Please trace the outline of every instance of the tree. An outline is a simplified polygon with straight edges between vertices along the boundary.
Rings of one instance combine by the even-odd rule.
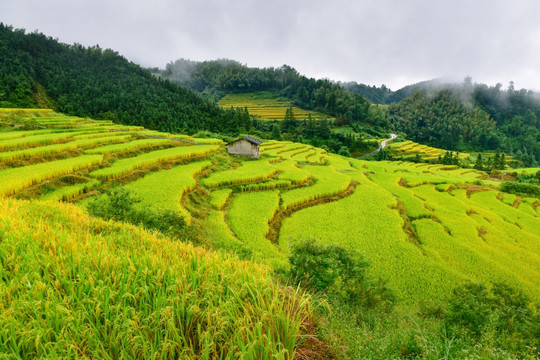
[[[349,149],[347,146],[342,146],[338,152],[338,155],[349,157],[351,156]]]
[[[500,154],[499,150],[497,150],[495,156],[494,154],[493,165],[493,169],[500,169]]]
[[[281,136],[281,129],[279,125],[278,124],[274,124],[272,127],[272,138],[276,140],[279,140]]]
[[[485,170],[489,171],[493,169],[493,158],[491,157],[487,157],[487,160],[484,167],[485,167]]]
[[[502,153],[500,160],[498,169],[500,170],[504,170],[506,166],[506,157],[505,153]]]
[[[480,153],[478,153],[476,161],[474,167],[477,170],[483,171],[484,169],[482,154]]]
[[[380,281],[372,279],[367,273],[368,264],[360,252],[335,245],[323,245],[312,239],[299,242],[292,246],[290,260],[292,281],[317,291],[324,292],[332,298],[346,303],[373,308],[379,305],[391,306],[395,299],[393,292]]]
[[[282,122],[282,132],[293,132],[296,126],[296,119],[294,113],[294,111],[292,107],[288,107],[286,110],[284,118]]]

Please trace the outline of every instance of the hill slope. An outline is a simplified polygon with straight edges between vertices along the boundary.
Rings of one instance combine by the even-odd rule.
[[[502,91],[499,86],[491,87],[464,83],[433,91],[418,90],[409,97],[399,103],[390,105],[388,109],[388,120],[395,126],[396,130],[406,133],[408,138],[417,142],[451,150],[469,151],[500,150],[512,155],[516,159],[521,161],[527,166],[536,166],[540,157],[540,102],[533,93],[525,90],[516,91],[512,88]]]
[[[101,119],[108,119],[127,124],[144,126],[148,128],[171,132],[207,130],[237,134],[239,126],[238,114],[233,111],[223,111],[216,105],[204,99],[195,92],[155,77],[150,72],[128,61],[117,53],[109,49],[103,50],[98,46],[86,48],[77,44],[69,46],[38,33],[25,34],[24,30],[17,30],[0,23],[0,51],[3,55],[0,59],[0,107],[46,107],[71,115]]]
[[[241,356],[256,359],[293,359],[303,329],[302,324],[309,315],[309,301],[293,289],[281,287],[264,268],[206,251],[150,233],[134,226],[102,221],[88,216],[75,206],[48,202],[32,202],[2,199],[0,205],[0,353],[22,358],[161,358],[204,359],[214,358],[235,359]]]
[[[0,309],[0,352],[27,357],[76,357],[283,358],[315,356],[299,347],[299,334],[307,331],[301,322],[310,315],[310,301],[297,292],[276,284],[267,268],[196,249],[180,241],[192,241],[273,267],[281,276],[288,276],[295,246],[307,239],[363,258],[361,278],[348,279],[330,274],[338,289],[348,291],[369,278],[367,292],[377,291],[376,284],[383,283],[399,306],[392,310],[342,301],[328,293],[332,313],[326,313],[326,306],[317,308],[326,317],[317,331],[335,346],[339,358],[399,358],[411,353],[428,358],[450,357],[455,358],[486,357],[496,352],[504,358],[537,356],[534,303],[540,299],[540,214],[540,198],[500,192],[499,182],[478,171],[451,166],[397,162],[369,162],[333,155],[322,149],[299,143],[271,140],[262,144],[260,160],[239,159],[227,155],[220,139],[200,139],[52,113],[48,111],[1,110],[0,119],[15,125],[0,130]],[[80,210],[54,202],[22,201],[16,199],[43,199],[75,202],[97,216],[134,222],[138,227],[91,219]],[[481,305],[482,329],[471,335],[468,307]],[[321,260],[323,269],[336,265],[327,251],[307,261]],[[536,177],[529,175],[527,188],[540,190]],[[153,235],[141,228],[156,230]],[[497,303],[501,310],[491,311]]]
[[[54,179],[71,178],[75,198],[84,191],[79,187],[92,181],[100,182],[92,188],[103,191],[115,185],[124,185],[140,198],[145,208],[161,208],[179,212],[194,227],[205,233],[203,241],[210,245],[246,254],[277,269],[287,269],[289,248],[298,241],[311,238],[361,251],[372,264],[373,275],[388,282],[401,300],[411,304],[428,298],[444,300],[456,285],[465,280],[492,282],[501,280],[518,286],[534,298],[540,298],[539,248],[540,240],[536,230],[540,225],[538,199],[505,194],[497,190],[499,183],[486,179],[486,173],[451,166],[394,162],[377,162],[361,161],[330,154],[322,149],[299,143],[271,141],[261,145],[262,158],[245,162],[228,156],[218,140],[203,139],[206,143],[216,141],[215,145],[178,141],[176,135],[162,134],[153,147],[142,146],[151,132],[136,128],[128,129],[105,123],[95,123],[59,116],[35,116],[33,122],[39,124],[58,124],[48,129],[33,131],[27,137],[24,131],[0,133],[0,167],[0,180],[4,185],[0,195],[31,198],[39,196],[50,198],[51,188],[64,188],[63,183]],[[78,154],[65,153],[73,142],[80,146]],[[43,164],[39,159],[52,151],[55,156]],[[516,264],[511,258],[522,259]]]
[[[388,125],[374,113],[370,111],[370,102],[361,96],[349,92],[340,86],[327,80],[317,80],[301,75],[292,67],[285,65],[279,68],[251,68],[232,60],[220,60],[200,62],[179,59],[173,63],[167,64],[166,69],[159,74],[165,78],[198,91],[213,94],[217,101],[224,93],[267,91],[275,92],[277,96],[285,97],[301,108],[307,110],[317,111],[336,118],[337,125],[343,125],[376,124],[384,128]]]

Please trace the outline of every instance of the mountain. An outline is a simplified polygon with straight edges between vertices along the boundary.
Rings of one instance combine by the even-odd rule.
[[[249,116],[242,112],[238,113],[234,110],[224,111],[212,102],[208,101],[195,92],[154,76],[150,72],[127,60],[116,52],[109,49],[104,50],[97,46],[86,48],[78,44],[67,45],[37,32],[26,34],[24,30],[17,30],[0,22],[0,107],[40,107],[49,108],[71,115],[113,120],[124,124],[141,125],[148,128],[174,132],[193,132],[204,130],[237,134],[243,123],[249,123]]]
[[[277,96],[285,97],[302,109],[317,111],[336,118],[336,125],[375,124],[379,119],[370,109],[371,103],[363,97],[347,91],[339,85],[325,79],[316,80],[299,74],[295,69],[287,65],[276,68],[250,68],[236,61],[226,59],[198,62],[180,59],[170,64],[159,74],[164,78],[200,92],[205,93],[217,100],[227,93],[245,93],[261,91],[272,91]]]
[[[444,88],[444,83],[438,79],[433,79],[405,86],[397,91],[393,91],[385,86],[384,84],[380,87],[366,85],[352,81],[350,82],[339,82],[337,83],[349,91],[361,95],[376,104],[390,104],[399,102],[413,94],[415,90],[422,89],[431,89],[443,86]]]
[[[540,157],[540,99],[531,91],[525,89],[515,90],[512,84],[505,90],[500,84],[491,87],[484,84],[472,84],[469,78],[461,84],[444,84],[426,89],[418,89],[410,96],[398,103],[390,105],[387,113],[388,119],[398,131],[405,133],[411,140],[452,150],[469,151],[500,150],[512,155],[527,166],[536,166]]]

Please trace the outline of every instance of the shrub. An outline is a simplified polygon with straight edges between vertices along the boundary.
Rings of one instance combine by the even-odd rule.
[[[501,191],[514,194],[528,196],[532,196],[540,198],[540,186],[538,185],[526,183],[522,183],[506,181],[499,187]]]
[[[123,221],[142,225],[148,229],[154,229],[170,236],[178,236],[186,226],[185,220],[180,213],[170,210],[160,210],[148,208],[138,209],[134,206],[142,201],[125,188],[120,187],[113,189],[107,194],[88,203],[87,208],[91,215],[103,218],[107,220]]]
[[[349,149],[347,146],[342,146],[339,150],[338,155],[349,157],[351,156]]]
[[[482,284],[469,283],[453,290],[453,296],[450,300],[448,305],[447,318],[450,324],[463,326],[470,331],[473,335],[478,336],[481,332],[487,322],[490,311],[490,307],[487,300],[489,294],[487,288]]]
[[[531,301],[524,293],[501,283],[496,283],[489,289],[483,284],[468,283],[455,289],[445,312],[445,318],[446,326],[463,329],[467,335],[477,339],[489,337],[496,340],[496,346],[524,355],[528,351],[540,345],[540,328],[539,324],[540,318]]]
[[[375,281],[368,276],[366,272],[369,264],[358,251],[346,249],[336,245],[322,245],[313,240],[307,240],[298,243],[293,246],[290,259],[292,280],[297,283],[302,283],[307,287],[327,294],[330,298],[354,305],[358,305],[373,308],[379,305],[391,305],[394,300],[394,295],[381,281]]]

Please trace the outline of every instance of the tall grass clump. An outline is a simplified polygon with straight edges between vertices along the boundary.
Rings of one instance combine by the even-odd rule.
[[[10,358],[96,358],[183,359],[293,359],[302,336],[303,324],[311,313],[310,299],[297,290],[281,286],[273,279],[267,269],[162,237],[156,236],[138,227],[88,217],[77,207],[59,203],[7,200],[0,201],[0,330],[0,353]]]

